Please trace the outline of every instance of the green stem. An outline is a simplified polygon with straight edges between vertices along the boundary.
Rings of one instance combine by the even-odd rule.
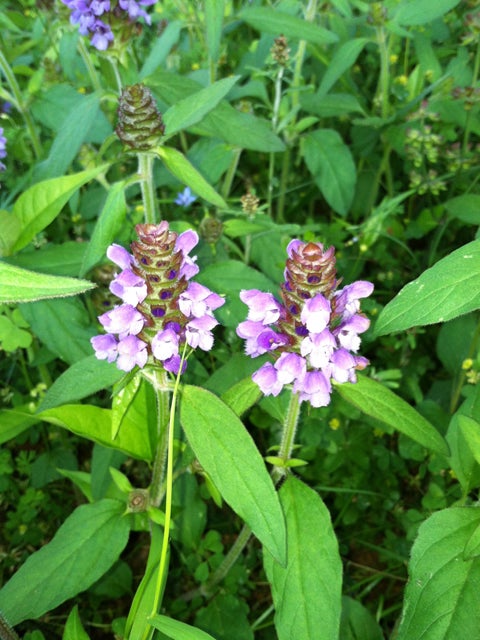
[[[157,442],[156,453],[153,466],[150,488],[150,502],[152,506],[159,507],[163,497],[163,481],[167,456],[169,407],[170,393],[166,378],[167,375],[165,371],[155,370],[152,382],[155,391],[157,411]]]
[[[280,65],[275,79],[274,92],[274,100],[272,114],[272,129],[275,134],[277,129],[282,92],[282,82],[284,71],[284,67]],[[268,187],[267,204],[267,210],[269,215],[272,215],[273,184],[275,167],[275,154],[271,151],[269,161]]]
[[[14,98],[16,107],[22,115],[28,130],[34,152],[37,159],[42,156],[42,148],[34,123],[27,106],[23,99],[23,97],[15,76],[7,60],[0,48],[0,68],[4,75],[7,81]]]
[[[472,121],[471,114],[471,110],[467,112],[465,128],[462,147],[464,156],[468,149],[469,138],[470,134]],[[472,87],[475,88],[480,70],[480,42],[479,40],[475,57],[473,73],[472,80]]]
[[[186,352],[187,345],[185,344],[180,364],[179,371],[176,378],[171,401],[168,425],[167,450],[166,486],[165,505],[165,522],[160,560],[151,613],[152,617],[156,615],[158,611],[162,589],[166,576],[168,557],[169,538],[171,525],[172,513],[173,480],[174,434],[174,428],[176,407],[182,370]],[[144,637],[150,637],[153,631],[153,627],[149,627]]]
[[[231,188],[238,164],[242,150],[241,148],[233,150],[233,157],[224,179],[222,187],[221,194],[224,199],[227,199],[230,193]]]
[[[299,89],[302,76],[302,70],[307,44],[306,40],[300,40],[299,43],[296,55],[294,71],[292,83],[292,109],[294,110],[298,109],[300,100],[300,93]],[[313,22],[317,9],[317,0],[309,0],[308,4],[305,11],[305,20],[308,22]]]
[[[141,186],[143,206],[144,208],[144,218],[146,223],[156,224],[157,219],[157,212],[153,180],[153,155],[146,152],[138,152],[138,173],[140,177],[139,180]]]
[[[380,57],[380,73],[378,91],[378,95],[381,105],[381,114],[382,118],[387,118],[389,110],[389,83],[390,79],[389,58],[389,53],[387,43],[387,37],[385,28],[382,26],[376,28],[377,36],[377,42],[379,47]]]
[[[275,467],[273,476],[275,481],[277,481],[284,476],[285,476],[288,471],[287,463],[291,456],[293,450],[296,432],[297,430],[301,405],[298,394],[291,393],[290,399],[286,414],[278,457],[282,460],[282,467]]]
[[[79,36],[78,43],[78,49],[84,63],[86,67],[93,87],[95,91],[102,92],[102,87],[99,76],[92,62],[90,54],[85,45],[84,38]]]
[[[285,151],[283,155],[280,181],[279,190],[279,194],[277,208],[277,223],[284,223],[284,215],[286,195],[287,190],[288,180],[290,169],[291,147],[287,146]]]

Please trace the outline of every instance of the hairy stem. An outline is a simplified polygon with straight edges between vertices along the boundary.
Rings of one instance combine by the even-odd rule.
[[[155,224],[157,220],[157,211],[154,188],[153,181],[153,157],[151,154],[144,152],[138,152],[138,167],[139,181],[141,186],[143,206],[144,208],[144,218],[146,223]]]

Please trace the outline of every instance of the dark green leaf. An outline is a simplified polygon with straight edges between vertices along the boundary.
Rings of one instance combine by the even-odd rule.
[[[476,507],[462,507],[447,509],[436,513],[420,526],[418,536],[412,549],[409,571],[409,582],[406,589],[403,615],[396,640],[451,640],[459,638],[479,638],[478,631],[480,627],[480,610],[478,606],[478,585],[480,581],[480,558],[464,559],[463,555],[465,547],[480,524],[480,509]]]
[[[205,0],[205,7],[206,37],[208,51],[210,59],[214,62],[218,61],[220,50],[220,46],[224,13],[225,9],[225,0]]]
[[[56,379],[43,398],[37,410],[42,411],[82,399],[103,389],[110,387],[122,377],[124,373],[105,361],[98,360],[94,354],[76,362]]]
[[[480,195],[468,193],[469,194],[463,194],[452,199],[446,201],[444,205],[450,216],[457,218],[462,221],[476,226],[480,226]]]
[[[308,134],[305,138],[305,144],[304,151],[306,164],[323,196],[334,211],[343,216],[347,214],[353,200],[356,182],[356,171],[354,162],[350,151],[343,141],[338,132],[332,129],[320,129]]]
[[[407,329],[412,327],[447,321],[474,310],[480,308],[480,289],[478,285],[480,277],[480,240],[475,240],[454,251],[421,274],[417,279],[407,284],[381,312],[374,328],[374,334],[377,336]]]
[[[45,273],[50,275],[67,276],[84,276],[79,273],[83,258],[89,244],[71,241],[60,244],[48,244],[38,249],[28,248],[12,257],[5,259],[5,262],[21,268],[28,269],[41,273]]]
[[[319,98],[323,97],[344,73],[352,67],[363,49],[370,40],[366,38],[353,38],[340,46],[331,59],[323,76],[317,94]]]
[[[63,635],[61,640],[90,640],[82,625],[80,617],[78,611],[78,605],[75,605],[69,615],[65,626]]]
[[[30,556],[21,567],[0,591],[0,609],[11,623],[15,625],[27,619],[36,619],[68,599],[85,590],[97,580],[111,567],[125,547],[128,540],[129,530],[128,520],[122,516],[126,505],[114,500],[103,500],[97,503],[80,506],[68,517],[50,542]]]
[[[338,549],[338,545],[333,529],[329,512],[318,494],[299,480],[290,476],[280,489],[280,496],[287,524],[287,566],[282,568],[265,550],[264,564],[268,579],[272,587],[272,594],[275,607],[275,625],[279,640],[319,640],[319,629],[323,638],[328,639],[338,638],[341,610],[342,565]]]
[[[206,631],[213,633],[215,638],[228,638],[228,640],[253,640],[254,633],[248,620],[248,606],[240,599],[231,594],[227,594],[220,593],[204,607],[200,609],[195,617],[195,624]]]
[[[342,599],[342,614],[339,640],[385,640],[380,627],[371,613],[359,602],[345,595]]]
[[[271,8],[255,7],[249,7],[240,12],[238,17],[257,29],[277,36],[282,34],[289,38],[304,40],[319,45],[333,43],[338,41],[337,35],[323,28],[294,16]]]
[[[154,40],[140,72],[139,77],[142,80],[153,72],[164,63],[174,45],[178,42],[182,27],[182,22],[178,21],[169,21],[166,27],[160,36]]]
[[[217,397],[204,389],[188,385],[184,388],[181,406],[181,422],[194,452],[228,504],[242,517],[262,543],[281,564],[285,562],[285,526],[282,512],[276,491],[260,454],[251,437],[234,412]]]
[[[385,386],[378,382],[359,374],[357,383],[336,384],[335,388],[342,397],[368,415],[385,423],[404,434],[428,449],[445,456],[449,456],[449,449],[444,439],[431,423],[430,423],[410,405]]]
[[[426,24],[442,16],[459,4],[460,0],[436,0],[433,2],[430,0],[402,0],[395,8],[395,13],[393,19],[395,23],[405,26],[414,26]]]
[[[149,619],[152,626],[168,636],[173,640],[216,640],[212,636],[203,631],[185,623],[173,619],[163,615],[157,615]]]

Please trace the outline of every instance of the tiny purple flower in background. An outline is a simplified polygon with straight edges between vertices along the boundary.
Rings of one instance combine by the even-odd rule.
[[[367,297],[373,292],[373,284],[366,281],[357,281],[339,290],[335,264],[334,247],[324,250],[322,243],[308,243],[295,239],[290,242],[287,248],[287,261],[279,301],[271,293],[264,293],[255,289],[241,291],[240,298],[248,307],[247,320],[237,326],[237,335],[246,341],[245,352],[253,358],[269,352],[276,363],[266,363],[253,374],[252,378],[264,394],[277,396],[286,384],[293,384],[293,392],[298,394],[299,400],[308,402],[315,408],[329,405],[332,388],[331,380],[338,382],[356,382],[356,370],[365,369],[369,360],[356,354],[360,346],[360,334],[368,329],[370,322],[360,311],[360,299]]]
[[[212,312],[224,304],[223,298],[206,287],[189,279],[200,271],[193,256],[188,255],[198,242],[198,235],[191,229],[179,235],[169,230],[168,223],[164,221],[158,225],[149,224],[137,225],[136,229],[139,239],[131,244],[132,254],[119,245],[113,244],[107,249],[107,257],[121,269],[110,284],[110,291],[119,298],[121,303],[97,318],[108,333],[91,338],[91,343],[97,358],[116,363],[118,368],[129,372],[137,366],[143,368],[148,362],[161,364],[166,371],[177,374],[181,364],[181,350],[186,343],[192,349],[211,350],[214,339],[212,330],[218,323]],[[187,365],[184,361],[182,373]]]
[[[173,201],[178,205],[184,207],[188,207],[194,202],[195,202],[197,198],[191,192],[190,188],[187,185],[183,191],[178,193],[177,198]]]
[[[106,51],[115,38],[111,27],[121,16],[122,11],[126,13],[129,22],[133,22],[142,17],[149,26],[152,18],[141,8],[154,4],[157,0],[118,0],[118,7],[120,12],[115,11],[117,3],[112,4],[110,0],[61,0],[72,12],[69,22],[79,25],[79,32],[82,36],[91,34],[91,44],[99,51]]]
[[[7,154],[6,147],[7,140],[5,136],[2,134],[4,134],[4,130],[1,126],[0,129],[0,159],[2,159],[6,158]],[[0,161],[0,171],[5,171],[6,167],[4,163]]]

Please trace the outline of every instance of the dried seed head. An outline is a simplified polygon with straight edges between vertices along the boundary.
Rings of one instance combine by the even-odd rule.
[[[287,39],[283,34],[274,40],[274,44],[271,49],[271,54],[273,58],[279,65],[284,67],[288,64],[290,51]]]
[[[118,114],[118,123],[115,131],[123,143],[138,151],[148,151],[157,145],[165,130],[161,115],[158,110],[151,91],[144,84],[136,84],[124,88],[119,101]]]

